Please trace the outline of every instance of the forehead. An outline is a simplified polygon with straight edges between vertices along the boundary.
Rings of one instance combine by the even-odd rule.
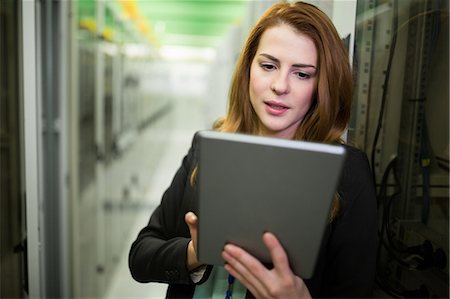
[[[289,25],[285,24],[281,24],[267,29],[262,35],[258,47],[256,55],[263,54],[261,53],[269,54],[281,60],[286,60],[295,63],[299,63],[308,64],[316,66],[317,62],[317,50],[312,39],[306,35],[297,31]]]

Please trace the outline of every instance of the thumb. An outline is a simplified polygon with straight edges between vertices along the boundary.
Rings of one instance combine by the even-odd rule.
[[[198,218],[193,212],[189,212],[185,214],[185,221],[189,228],[190,234],[194,242],[196,241],[197,233],[197,226]]]
[[[185,221],[187,224],[192,234],[192,229],[194,229],[196,230],[198,218],[197,217],[194,212],[187,212],[185,215]]]
[[[193,212],[189,212],[185,214],[185,221],[189,228],[190,233],[193,244],[195,251],[197,250],[197,227],[198,217]]]

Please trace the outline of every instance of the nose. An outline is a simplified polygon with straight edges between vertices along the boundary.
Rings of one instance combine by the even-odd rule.
[[[289,83],[288,76],[280,72],[280,73],[277,74],[273,80],[271,85],[271,89],[275,94],[279,95],[283,94],[288,93],[290,88]]]

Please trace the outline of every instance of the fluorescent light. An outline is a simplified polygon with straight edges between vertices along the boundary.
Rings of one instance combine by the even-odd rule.
[[[151,46],[144,44],[126,44],[124,47],[124,51],[128,57],[129,56],[142,57],[151,56],[154,52],[154,51]]]
[[[209,62],[215,60],[216,56],[216,51],[214,48],[206,47],[203,48],[199,47],[194,47],[172,46],[163,46],[160,50],[160,54],[163,59],[169,60],[174,61],[172,60],[183,61],[193,61],[191,60],[200,61],[207,61]]]

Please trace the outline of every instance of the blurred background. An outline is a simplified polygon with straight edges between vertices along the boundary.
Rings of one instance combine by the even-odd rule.
[[[164,298],[166,284],[133,282],[128,270],[127,257],[131,243],[148,220],[188,150],[193,134],[198,130],[211,128],[213,121],[225,113],[229,83],[239,52],[250,29],[259,17],[274,1],[220,0],[110,0],[106,1],[0,0],[0,33],[1,265],[1,298]],[[449,196],[449,2],[440,0],[308,0],[323,9],[332,19],[348,49],[354,73],[354,98],[347,140],[367,152],[377,184],[380,240],[376,298],[449,298],[448,254]]]

